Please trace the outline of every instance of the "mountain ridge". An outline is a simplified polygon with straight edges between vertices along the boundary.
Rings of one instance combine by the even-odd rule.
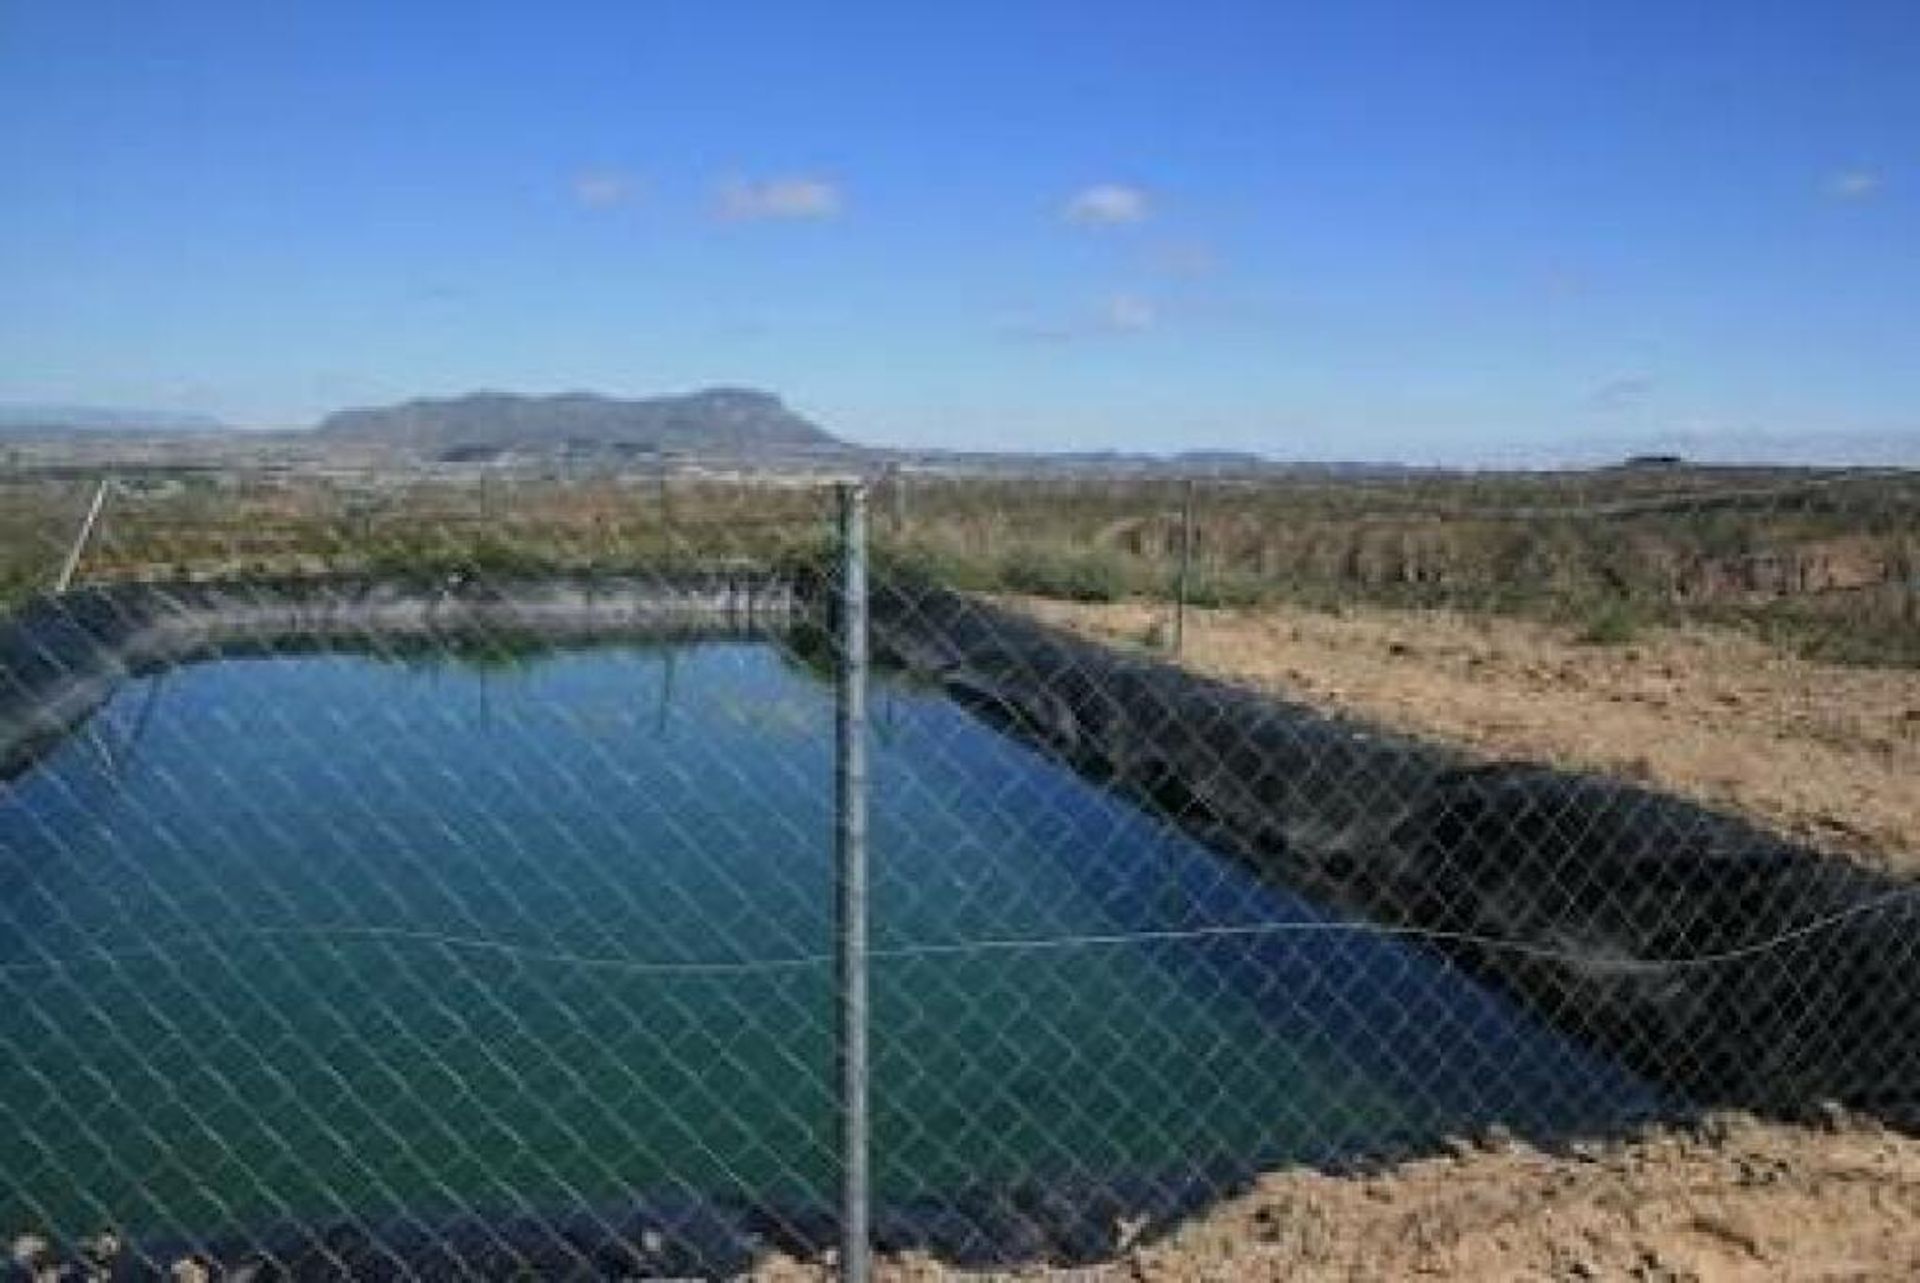
[[[850,446],[789,407],[777,395],[751,388],[721,386],[680,394],[623,399],[582,391],[534,395],[485,390],[452,397],[415,399],[391,405],[349,409],[327,415],[313,430],[314,436],[335,441],[381,444],[441,459],[479,458],[508,453],[588,452],[649,453],[701,452],[745,456],[845,449]]]

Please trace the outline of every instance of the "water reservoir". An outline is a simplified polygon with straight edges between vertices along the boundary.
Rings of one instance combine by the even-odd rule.
[[[287,1223],[421,1228],[466,1215],[520,1224],[560,1215],[611,1226],[642,1200],[796,1225],[834,1200],[831,686],[777,644],[735,639],[450,658],[338,653],[214,658],[133,680],[0,794],[0,1227],[248,1241]],[[872,695],[875,1182],[885,1225],[933,1225],[982,1242],[1004,1232],[1006,1206],[1113,1207],[1171,1189],[1216,1193],[1259,1166],[1371,1152],[1500,1122],[1521,1131],[1568,1132],[1654,1108],[1632,1077],[1560,1037],[1417,941],[1388,937],[1267,883],[921,686],[882,674]]]

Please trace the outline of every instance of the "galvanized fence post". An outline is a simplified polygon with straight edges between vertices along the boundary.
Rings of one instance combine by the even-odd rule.
[[[867,776],[865,746],[868,643],[866,488],[858,482],[839,486],[840,582],[836,742],[837,979],[839,1015],[838,1055],[842,1164],[840,1277],[848,1283],[865,1283],[869,1275],[868,993],[867,956]]]
[[[1171,651],[1178,656],[1183,650],[1192,561],[1195,482],[1189,478],[1183,484],[1181,516],[1180,560],[1175,591],[1175,618]]]
[[[675,554],[674,515],[669,469],[667,458],[663,455],[658,458],[655,477],[657,500],[663,543],[662,559],[665,569],[670,573],[674,568],[676,559]]]

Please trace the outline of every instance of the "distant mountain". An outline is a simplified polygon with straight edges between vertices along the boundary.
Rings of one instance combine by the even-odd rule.
[[[381,444],[437,460],[472,460],[507,454],[671,452],[749,457],[840,449],[842,442],[767,392],[739,388],[712,388],[684,395],[622,400],[583,392],[537,397],[487,391],[449,399],[420,399],[393,406],[347,410],[328,416],[316,429],[318,436],[342,442]]]
[[[0,431],[18,435],[33,433],[53,435],[76,432],[119,433],[160,433],[218,431],[227,426],[211,416],[184,412],[62,404],[10,403],[0,402]]]

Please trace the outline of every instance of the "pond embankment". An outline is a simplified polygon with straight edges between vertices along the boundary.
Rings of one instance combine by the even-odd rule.
[[[940,681],[954,697],[1086,772],[1156,807],[1262,874],[1315,893],[1385,926],[1416,933],[1527,1001],[1535,1011],[1697,1101],[1794,1115],[1833,1099],[1907,1127],[1920,1125],[1920,902],[1913,883],[1859,868],[1705,807],[1622,782],[1527,764],[1476,764],[1459,754],[1079,639],[957,592],[882,592],[874,603],[877,653]]]
[[[333,580],[256,584],[124,584],[85,589],[30,603],[0,626],[0,780],[19,772],[43,747],[92,714],[128,676],[211,654],[334,646],[383,651],[425,646],[555,644],[696,634],[743,635],[790,626],[799,600],[789,580],[753,572],[495,583],[452,581],[432,585]]]

